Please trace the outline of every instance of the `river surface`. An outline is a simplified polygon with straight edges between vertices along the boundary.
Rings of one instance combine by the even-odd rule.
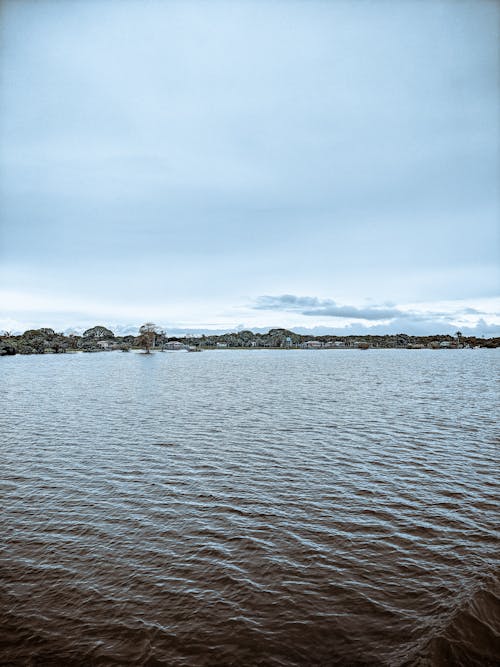
[[[235,666],[336,665],[355,666],[497,665],[500,660],[499,511],[498,384],[500,357],[499,350],[226,351],[200,353],[113,353],[22,356],[1,358],[0,654],[0,665],[102,665]]]

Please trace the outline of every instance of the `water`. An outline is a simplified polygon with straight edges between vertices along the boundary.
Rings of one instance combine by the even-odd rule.
[[[110,353],[1,358],[1,383],[0,648],[1,665],[357,665],[495,665],[499,659],[500,608],[498,520],[499,472],[495,415],[500,354],[492,350],[249,351],[143,354]]]

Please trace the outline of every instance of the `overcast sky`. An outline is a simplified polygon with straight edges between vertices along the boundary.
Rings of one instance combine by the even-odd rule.
[[[492,1],[406,2],[373,1],[319,2],[181,2],[4,0],[1,5],[0,235],[0,329],[18,330],[34,326],[79,327],[100,323],[121,328],[152,320],[172,331],[282,326],[312,330],[434,333],[462,329],[490,335],[500,330],[499,279],[500,154],[499,147],[500,4]]]

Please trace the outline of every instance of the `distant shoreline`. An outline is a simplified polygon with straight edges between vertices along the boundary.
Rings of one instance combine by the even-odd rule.
[[[301,334],[285,329],[271,329],[266,333],[255,333],[249,330],[217,335],[185,336],[171,336],[151,322],[141,326],[137,334],[121,336],[102,325],[97,325],[81,333],[59,333],[50,328],[30,329],[21,334],[3,333],[0,337],[0,356],[85,352],[134,351],[180,351],[195,352],[205,350],[232,350],[236,349],[257,350],[286,350],[399,349],[456,349],[495,348],[500,347],[500,337],[490,338],[480,338],[473,336],[465,336],[458,330],[455,335],[443,334],[424,336],[412,336],[404,333],[380,335],[329,335],[313,336]]]

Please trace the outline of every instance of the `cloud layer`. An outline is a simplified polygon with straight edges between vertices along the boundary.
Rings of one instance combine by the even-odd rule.
[[[377,321],[406,317],[410,315],[398,309],[380,306],[360,308],[347,305],[339,305],[331,299],[320,299],[313,297],[286,294],[279,296],[259,296],[255,308],[260,310],[287,311],[298,312],[306,316],[334,317],[351,319]]]
[[[179,325],[227,327],[233,321],[263,327],[262,317],[272,314],[277,325],[321,325],[338,317],[345,323],[416,322],[421,313],[408,314],[407,303],[462,300],[464,309],[498,293],[498,240],[500,155],[498,151],[500,4],[473,0],[430,2],[214,2],[112,1],[2,2],[0,69],[3,108],[0,117],[0,283],[4,289],[32,296],[32,320],[54,317],[72,327],[77,310],[86,318],[101,318],[103,312],[116,321],[160,319]],[[287,293],[335,296],[336,300],[295,297],[295,304],[271,296],[257,301],[257,309],[243,307],[263,294]],[[30,313],[19,304],[2,303],[5,320],[27,321]],[[37,293],[44,294],[44,305],[36,312]],[[483,315],[469,312],[472,326]]]
[[[445,310],[389,307],[385,305],[371,305],[367,307],[360,307],[349,305],[339,305],[332,299],[321,299],[317,297],[286,294],[276,296],[264,295],[257,298],[253,307],[257,310],[298,314],[307,318],[331,318],[345,321],[340,325],[343,331],[359,332],[366,331],[373,333],[395,333],[401,331],[424,335],[441,332],[447,332],[459,326],[468,330],[471,335],[475,333],[496,335],[500,330],[500,302],[493,300],[492,304],[497,310],[484,311],[460,304]],[[333,326],[339,331],[339,324]],[[326,331],[329,327],[323,327]]]

